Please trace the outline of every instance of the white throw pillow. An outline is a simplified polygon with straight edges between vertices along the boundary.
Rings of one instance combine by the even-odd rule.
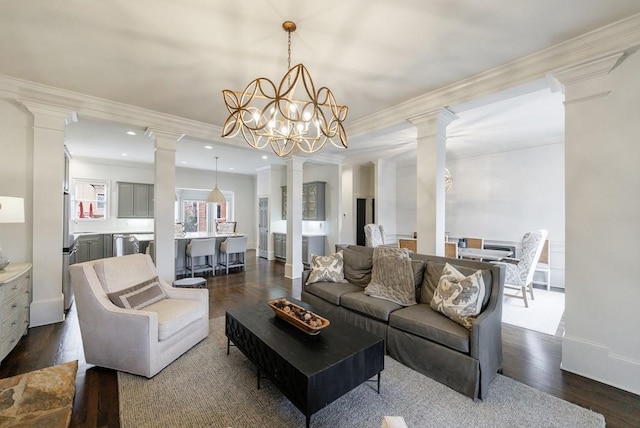
[[[472,328],[473,320],[481,311],[485,293],[485,286],[481,269],[466,277],[447,262],[443,271],[433,297],[430,303],[431,308],[439,312],[468,329]]]

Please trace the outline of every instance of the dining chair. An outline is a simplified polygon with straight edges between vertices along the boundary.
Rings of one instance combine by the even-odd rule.
[[[364,226],[365,236],[365,245],[368,247],[376,247],[384,244],[384,228],[382,225],[374,224],[368,224]]]
[[[520,259],[516,259],[517,263],[501,262],[491,262],[505,266],[505,281],[504,288],[516,290],[515,294],[508,294],[504,293],[504,296],[514,297],[523,299],[526,307],[528,307],[527,292],[529,292],[532,300],[534,300],[533,287],[533,278],[536,266],[539,260],[548,232],[544,229],[528,232],[523,236],[522,243],[522,253]]]
[[[445,257],[457,259],[458,257],[458,248],[457,243],[449,242],[445,242]]]
[[[548,292],[550,289],[550,279],[551,275],[550,264],[550,256],[549,241],[550,240],[546,239],[537,265],[535,271],[536,272],[542,272],[545,277],[545,281],[534,281],[534,284],[538,284],[545,285]]]

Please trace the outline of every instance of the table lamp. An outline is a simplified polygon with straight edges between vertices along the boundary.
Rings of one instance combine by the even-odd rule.
[[[24,199],[17,197],[10,197],[0,196],[0,223],[24,223],[25,220],[24,215]],[[2,271],[5,267],[9,265],[10,261],[4,254],[0,246],[0,271]]]

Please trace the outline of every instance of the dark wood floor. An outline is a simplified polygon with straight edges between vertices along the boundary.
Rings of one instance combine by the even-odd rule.
[[[560,370],[561,352],[561,337],[548,335],[504,324],[503,331],[504,375],[553,395],[603,414],[609,427],[640,427],[640,397],[600,383]],[[0,378],[11,376],[77,359],[79,363],[72,423],[73,427],[119,427],[117,379],[115,371],[92,366],[85,363],[81,343],[81,339],[75,311],[72,307],[64,323],[32,328],[0,366]],[[285,295],[299,296],[301,281],[284,279],[284,267],[282,263],[256,259],[251,251],[247,256],[248,266],[246,272],[207,278],[210,292],[210,318],[223,316],[226,309],[250,304]]]

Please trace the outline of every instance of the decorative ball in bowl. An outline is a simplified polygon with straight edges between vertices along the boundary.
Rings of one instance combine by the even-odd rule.
[[[329,320],[318,315],[302,307],[291,302],[284,298],[275,299],[268,302],[269,306],[273,309],[277,317],[287,322],[308,334],[313,335],[320,333],[321,330],[330,324]]]

